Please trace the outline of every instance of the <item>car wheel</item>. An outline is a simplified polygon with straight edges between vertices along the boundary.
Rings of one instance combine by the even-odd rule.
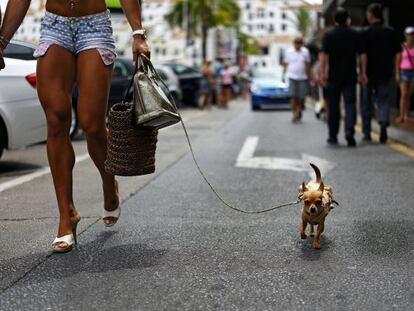
[[[257,111],[260,110],[260,106],[252,105],[251,108],[253,111]]]
[[[69,133],[71,139],[74,139],[78,131],[78,118],[76,109],[72,106],[71,113],[71,124]]]
[[[0,159],[2,155],[5,148],[6,148],[7,140],[7,134],[6,129],[1,119],[0,120]]]

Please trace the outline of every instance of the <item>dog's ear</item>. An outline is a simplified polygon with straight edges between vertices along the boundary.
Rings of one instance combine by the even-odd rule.
[[[304,192],[308,191],[307,187],[306,187],[304,182],[302,182],[302,192]]]
[[[319,187],[319,189],[318,190],[322,192],[324,191],[324,185],[322,181],[321,180]]]

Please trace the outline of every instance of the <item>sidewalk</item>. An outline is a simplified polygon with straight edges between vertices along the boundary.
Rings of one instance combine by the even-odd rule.
[[[394,121],[398,114],[398,110],[394,110],[391,114],[391,125],[389,129],[389,136],[394,140],[408,146],[412,148],[414,148],[414,123],[410,123],[396,124],[395,121]],[[380,129],[376,128],[376,132]]]

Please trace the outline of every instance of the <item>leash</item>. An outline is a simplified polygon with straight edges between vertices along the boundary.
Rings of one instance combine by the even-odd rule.
[[[269,212],[280,208],[298,204],[300,203],[300,199],[295,201],[282,204],[265,209],[256,211],[252,210],[244,210],[234,206],[230,204],[225,200],[222,197],[215,189],[209,181],[205,175],[203,171],[199,165],[194,153],[192,144],[186,127],[182,117],[179,113],[181,124],[183,128],[185,134],[192,158],[199,172],[203,179],[207,184],[218,199],[227,207],[238,212],[246,214],[259,214]],[[175,101],[174,104],[175,106]]]
[[[217,198],[227,207],[235,211],[246,214],[259,214],[269,212],[280,208],[298,204],[300,201],[300,197],[295,201],[282,204],[265,209],[256,211],[252,210],[247,210],[241,209],[230,204],[218,193],[209,181],[200,166],[196,158],[194,153],[192,144],[189,135],[183,119],[178,111],[178,109],[174,99],[171,94],[167,94],[167,95],[174,107],[180,119],[181,124],[183,128],[193,161],[195,164],[198,171],[203,179]],[[140,54],[144,59],[148,61],[153,70],[154,74],[158,81],[162,83],[164,87],[168,90],[168,87],[163,80],[159,75],[158,71],[153,68],[150,61],[144,54]],[[145,65],[142,60],[139,56],[135,64],[135,71],[133,75],[137,72],[141,62],[141,66]],[[129,92],[130,87],[131,89],[133,82],[132,78],[129,87],[124,99],[124,103]]]

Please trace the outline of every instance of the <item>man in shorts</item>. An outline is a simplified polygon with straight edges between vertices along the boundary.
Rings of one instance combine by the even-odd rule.
[[[302,117],[302,111],[305,99],[308,93],[308,85],[311,78],[311,59],[309,50],[303,46],[303,37],[296,37],[294,40],[294,46],[286,52],[284,62],[284,70],[283,75],[289,79],[289,91],[291,98],[291,107],[293,115],[292,122],[296,123],[300,121]]]

